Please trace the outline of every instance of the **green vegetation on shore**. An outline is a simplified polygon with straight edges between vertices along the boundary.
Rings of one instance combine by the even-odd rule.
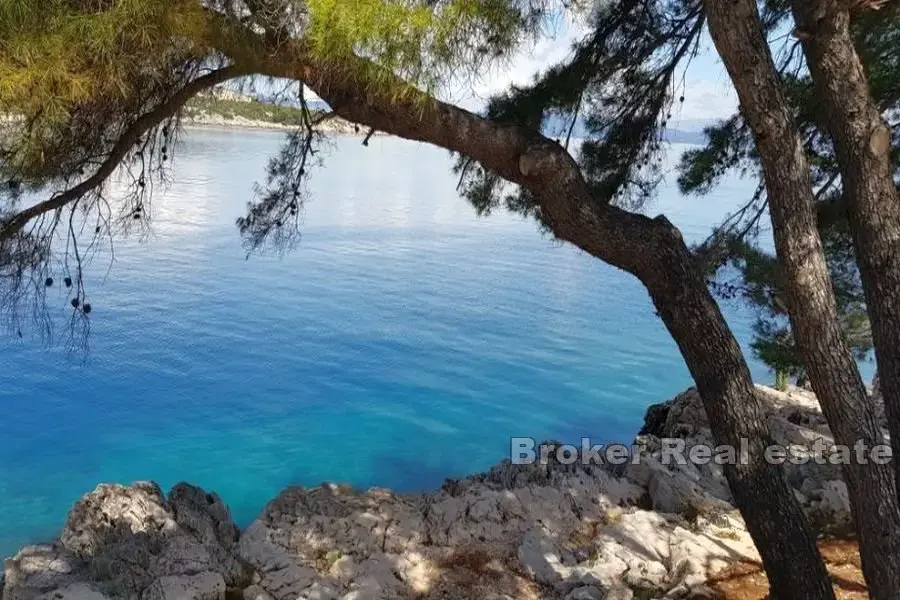
[[[272,104],[255,101],[244,101],[206,96],[196,96],[185,105],[185,112],[188,117],[195,117],[202,114],[213,116],[217,115],[229,121],[237,118],[270,123],[286,126],[300,126],[303,122],[303,111],[299,108]],[[318,111],[312,110],[313,116],[317,115]]]

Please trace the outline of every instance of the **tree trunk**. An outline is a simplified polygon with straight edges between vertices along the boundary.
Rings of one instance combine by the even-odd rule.
[[[323,63],[308,55],[302,42],[278,35],[260,35],[222,14],[209,22],[208,43],[234,60],[235,69],[304,82],[327,101],[338,115],[358,123],[408,139],[429,143],[467,156],[510,181],[529,190],[537,200],[541,219],[559,238],[571,242],[588,253],[637,276],[648,289],[661,317],[677,342],[699,388],[716,440],[739,448],[745,439],[750,448],[749,461],[725,468],[737,504],[761,554],[772,585],[773,599],[795,598],[798,587],[806,600],[832,600],[835,596],[800,507],[780,468],[766,463],[763,450],[769,442],[763,410],[739,347],[677,230],[664,218],[651,219],[610,206],[606,199],[593,197],[576,162],[563,147],[532,130],[493,122],[437,100],[383,72],[382,88],[366,86],[371,66],[362,59],[346,56],[339,62]]]
[[[837,443],[852,448],[859,440],[871,447],[884,443],[874,409],[845,340],[839,323],[835,299],[816,222],[808,162],[762,29],[755,0],[705,0],[711,35],[739,94],[742,112],[753,132],[764,172],[780,269],[788,291],[791,325],[814,390],[819,399]],[[896,599],[900,586],[900,515],[892,470],[886,465],[853,463],[843,468],[860,542],[863,570],[873,599]]]
[[[792,3],[797,29],[804,31],[802,44],[829,132],[833,139],[845,196],[847,200],[856,253],[873,334],[880,383],[890,430],[894,457],[900,457],[900,200],[893,177],[891,161],[891,134],[870,94],[866,77],[853,43],[850,28],[850,15],[845,6],[831,0],[803,0]],[[897,487],[900,491],[900,460],[894,460]]]
[[[591,255],[637,276],[647,288],[659,313],[677,343],[697,385],[717,441],[739,448],[742,440],[747,440],[750,451],[749,461],[725,469],[735,499],[761,555],[771,583],[773,600],[795,598],[799,588],[805,600],[834,599],[834,592],[803,513],[780,467],[766,462],[763,449],[770,443],[761,401],[755,393],[749,370],[737,343],[723,317],[678,230],[663,218],[652,219],[619,209],[591,195],[577,164],[564,148],[532,130],[496,123],[406,88],[406,95],[361,88],[358,72],[366,67],[324,65],[307,56],[305,61],[261,59],[260,72],[303,81],[345,119],[407,139],[428,143],[460,153],[530,191],[538,204],[542,221],[560,239],[570,242]]]
[[[725,473],[734,497],[761,556],[770,583],[772,600],[834,598],[832,587],[807,524],[781,468],[763,459],[766,446],[771,444],[765,419],[741,350],[702,278],[695,268],[684,242],[671,245],[657,257],[657,272],[642,274],[658,312],[678,345],[700,392],[717,443],[739,447],[742,438],[749,442],[749,461],[726,467]],[[674,237],[680,237],[675,228],[669,224]]]

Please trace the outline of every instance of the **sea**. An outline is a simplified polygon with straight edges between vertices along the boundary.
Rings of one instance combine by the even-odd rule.
[[[244,130],[189,130],[177,149],[170,184],[154,197],[152,230],[97,250],[87,265],[86,291],[92,310],[86,348],[62,343],[70,312],[60,274],[47,299],[56,335],[50,340],[27,327],[22,337],[4,331],[0,343],[0,557],[57,535],[73,502],[101,482],[157,481],[164,489],[184,480],[221,494],[240,525],[246,525],[288,484],[312,486],[325,481],[417,491],[437,488],[443,481],[487,468],[510,454],[510,438],[632,442],[648,405],[670,399],[693,383],[679,353],[638,280],[542,233],[533,221],[503,212],[480,218],[457,192],[453,157],[445,150],[388,137],[374,137],[367,147],[356,137],[337,137],[321,155],[322,165],[311,173],[309,196],[302,213],[302,238],[291,252],[247,255],[235,224],[284,139],[282,133]],[[666,182],[644,212],[669,216],[690,243],[704,239],[715,225],[749,198],[755,182],[732,176],[707,197],[682,197],[675,186],[673,167],[686,146],[674,144],[668,149]],[[722,310],[745,349],[756,381],[771,382],[772,374],[748,350],[754,313],[744,305],[725,303]]]

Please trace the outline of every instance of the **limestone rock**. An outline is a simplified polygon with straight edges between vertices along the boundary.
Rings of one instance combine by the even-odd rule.
[[[533,529],[526,534],[517,550],[517,557],[524,571],[538,582],[552,585],[562,580],[568,573],[562,562],[561,551],[543,529]]]
[[[848,490],[846,484],[841,480],[825,481],[822,486],[821,499],[818,503],[810,503],[818,511],[820,520],[832,529],[841,531],[846,530],[852,526],[852,517]]]
[[[582,586],[574,589],[566,595],[565,600],[605,600],[606,594],[604,591],[597,587],[592,585]]]
[[[654,404],[649,406],[646,411],[644,419],[644,424],[639,432],[639,435],[650,435],[658,438],[666,436],[665,427],[671,406],[669,402]]]
[[[630,588],[623,586],[614,586],[605,591],[605,594],[602,600],[632,600],[634,596],[633,592]]]
[[[64,590],[73,585],[83,589],[83,580],[86,576],[86,565],[76,557],[67,552],[59,543],[45,545],[35,545],[23,547],[16,556],[6,560],[4,564],[4,592],[2,596],[4,600],[29,600],[57,590]]]
[[[243,590],[242,596],[243,600],[274,600],[261,586],[254,584]]]
[[[83,583],[77,583],[66,587],[49,592],[41,597],[42,600],[109,600],[107,596],[88,585]]]
[[[220,573],[203,572],[193,575],[164,576],[158,579],[143,593],[142,600],[224,600],[226,588],[224,579]]]
[[[658,437],[684,437],[695,434],[698,430],[708,429],[709,425],[702,399],[696,388],[690,388],[671,401],[669,409],[666,415],[666,420],[663,430],[663,435]]]
[[[656,473],[650,481],[648,489],[652,504],[653,510],[666,513],[683,514],[695,509],[702,501],[701,496],[686,479],[660,473]]]
[[[55,591],[52,595],[53,600],[107,600],[107,596],[99,592],[88,585],[80,583]]]
[[[299,596],[298,600],[336,600],[341,596],[335,587],[319,582],[317,582],[308,588]]]
[[[732,502],[723,467],[712,462],[702,465],[662,464],[663,438],[683,441],[686,452],[698,444],[715,445],[699,393],[692,388],[666,403],[649,408],[642,433],[635,441],[641,449],[639,464],[628,464],[624,476],[637,485],[647,488],[650,504],[655,510],[677,513],[729,512],[724,503]],[[789,461],[784,466],[788,479],[812,523],[820,529],[846,530],[851,525],[839,489],[829,482],[842,480],[841,468],[827,460],[833,449],[829,449],[834,441],[815,395],[808,390],[792,387],[785,392],[757,385],[756,392],[767,412],[767,420],[773,442],[814,458],[800,463]],[[815,460],[814,450],[820,440],[825,447],[824,460]]]
[[[335,580],[344,585],[346,585],[355,578],[358,570],[356,564],[351,556],[342,556],[333,563],[329,571],[329,575]]]
[[[217,494],[205,492],[201,489],[184,483],[179,483],[169,492],[168,501],[176,521],[183,529],[194,534],[203,544],[230,546],[239,540],[239,530],[233,522],[229,511],[227,507]]]
[[[159,487],[152,482],[138,482],[129,487],[117,485],[101,485],[93,492],[86,495],[76,503],[70,513],[60,538],[62,545],[76,556],[86,559],[91,559],[104,553],[113,547],[134,546],[138,540],[154,540],[176,529],[177,525],[166,505],[166,501]]]
[[[174,487],[166,498],[156,484],[102,485],[75,504],[57,543],[26,547],[5,563],[4,600],[217,600],[240,597],[246,600],[393,600],[406,597],[481,598],[492,600],[629,600],[633,598],[690,598],[712,574],[734,561],[760,561],[746,527],[733,505],[722,465],[663,462],[663,450],[671,440],[684,444],[685,450],[714,443],[699,394],[692,388],[667,403],[650,408],[642,435],[636,439],[637,459],[620,468],[576,462],[516,465],[507,460],[481,474],[447,482],[431,494],[400,494],[381,489],[363,491],[332,484],[311,488],[289,487],[272,500],[244,533],[239,532],[220,497],[183,483]],[[831,436],[814,395],[796,388],[784,393],[758,388],[776,443],[806,446]],[[786,468],[789,480],[806,511],[823,527],[850,521],[848,496],[837,466],[809,463]]]
[[[249,584],[250,570],[237,558],[235,545],[237,531],[227,510],[218,498],[186,484],[175,487],[168,502],[156,483],[140,482],[130,486],[102,485],[78,501],[70,512],[58,543],[46,546],[27,547],[6,563],[5,598],[26,600],[54,590],[74,589],[130,599],[194,598],[204,600],[224,597],[226,586],[242,588]]]
[[[308,587],[315,581],[316,573],[312,568],[298,564],[290,564],[283,568],[264,573],[259,585],[277,600],[295,599]]]

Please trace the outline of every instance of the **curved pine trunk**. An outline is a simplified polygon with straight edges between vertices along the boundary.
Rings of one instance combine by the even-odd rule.
[[[792,600],[801,597],[805,600],[833,599],[834,595],[829,578],[817,550],[806,520],[780,466],[772,465],[764,459],[765,447],[771,443],[766,419],[741,350],[703,279],[695,268],[687,248],[681,243],[652,258],[661,269],[656,276],[641,278],[648,288],[659,313],[676,342],[689,368],[700,393],[717,443],[739,448],[743,439],[749,444],[748,461],[725,467],[725,473],[734,497],[761,556],[769,580],[771,600]]]
[[[833,600],[833,592],[801,509],[780,468],[765,463],[763,450],[767,443],[764,414],[739,347],[677,230],[663,219],[651,219],[624,211],[593,197],[575,160],[559,145],[531,130],[496,123],[432,98],[385,73],[384,89],[365,86],[371,63],[349,55],[336,62],[321,61],[308,54],[302,41],[279,35],[261,36],[241,22],[219,14],[209,22],[209,44],[232,59],[237,70],[302,81],[328,102],[337,115],[378,130],[452,150],[470,158],[535,194],[544,223],[558,236],[598,258],[636,275],[647,286],[662,318],[676,340],[701,392],[713,432],[719,442],[740,446],[742,439],[749,440],[750,462],[725,469],[735,497],[760,552],[772,584],[774,598],[791,598],[799,588],[807,600]],[[251,11],[260,3],[246,3]]]
[[[885,443],[873,407],[840,326],[834,294],[815,217],[814,200],[805,151],[783,92],[761,25],[755,0],[705,0],[712,37],[738,92],[743,113],[753,131],[765,178],[780,270],[788,291],[791,325],[813,387],[819,399],[837,443],[851,447],[861,440],[870,447]],[[894,478],[890,465],[848,464],[844,469],[860,543],[863,569],[872,599],[896,599],[900,586],[900,507],[897,502]]]
[[[413,91],[403,97],[363,91],[353,84],[355,71],[366,66],[345,65],[339,72],[310,58],[304,63],[271,61],[263,58],[259,69],[266,74],[302,80],[343,118],[404,138],[432,144],[460,153],[530,191],[538,204],[543,223],[559,238],[608,263],[637,276],[647,288],[658,311],[678,345],[698,387],[717,442],[739,448],[742,440],[749,441],[749,460],[745,463],[726,467],[725,472],[737,504],[760,553],[771,584],[773,600],[796,598],[797,589],[804,590],[804,600],[834,600],[834,592],[803,512],[780,467],[768,464],[763,456],[769,435],[761,402],[756,395],[748,367],[739,346],[720,311],[678,230],[663,218],[651,219],[621,210],[591,196],[577,163],[561,146],[531,130],[494,122]]]

